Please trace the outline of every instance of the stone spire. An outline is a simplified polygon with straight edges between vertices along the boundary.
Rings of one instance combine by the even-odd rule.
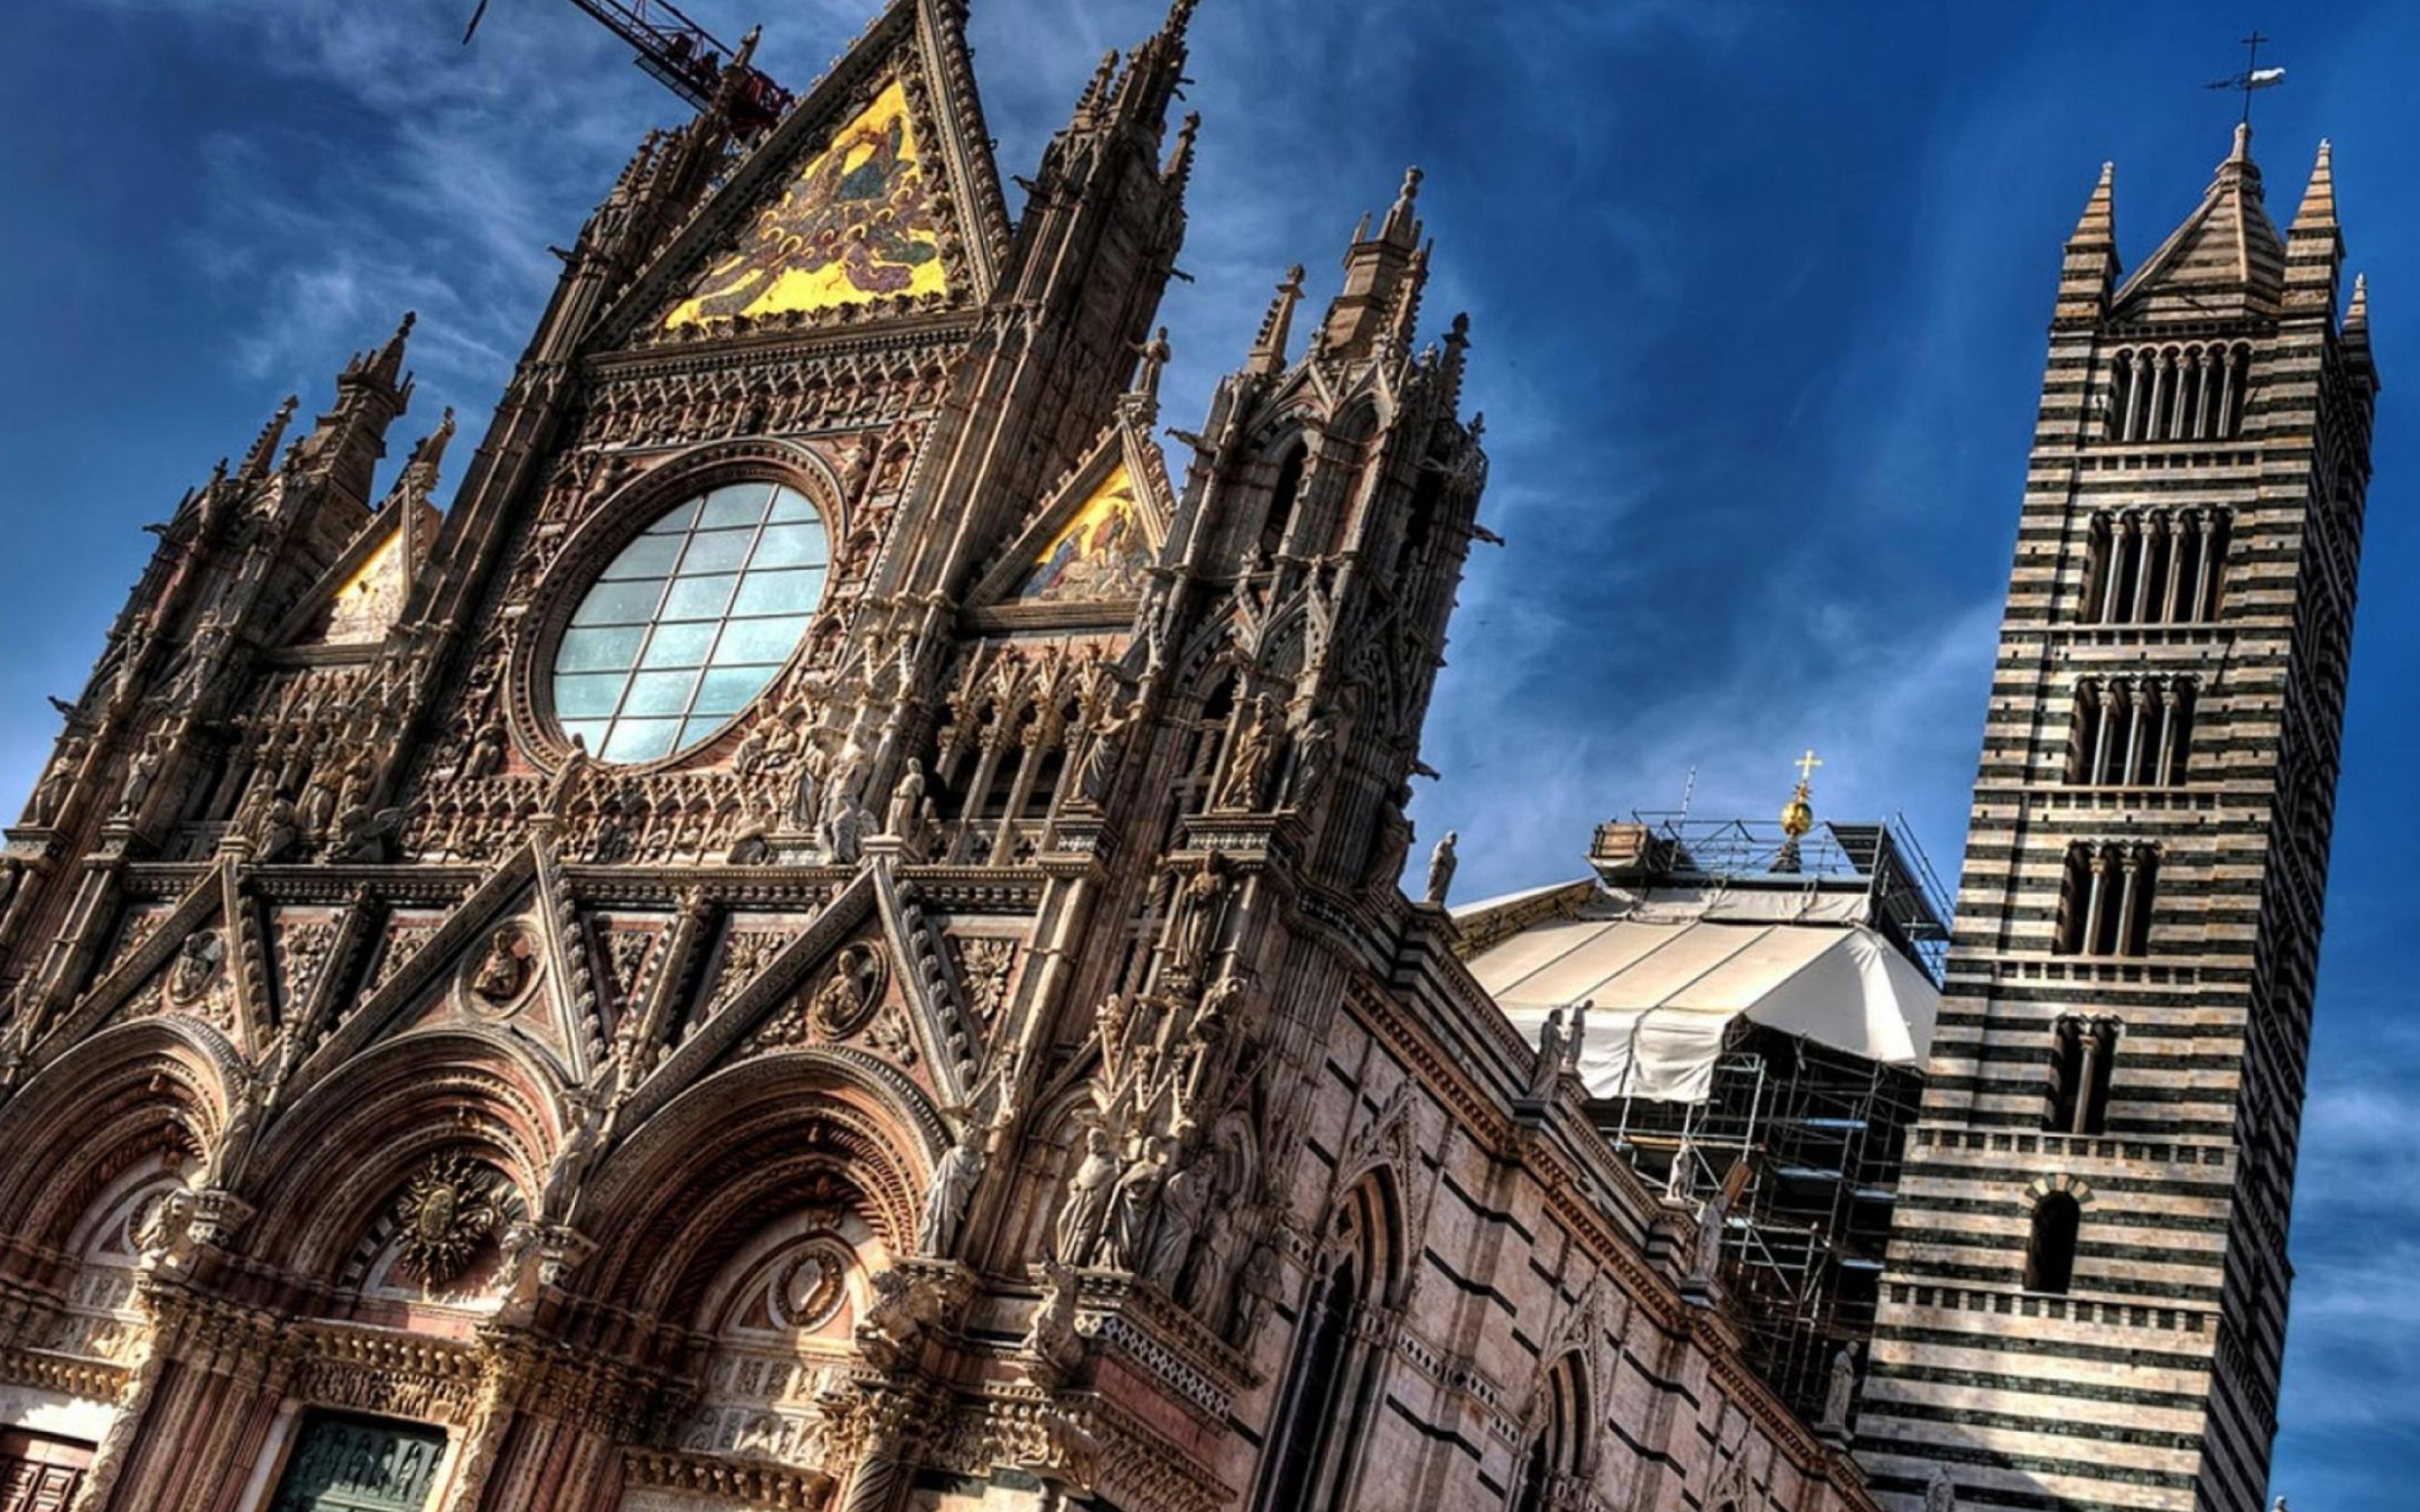
[[[2198,321],[2273,313],[2284,290],[2286,249],[2264,207],[2261,174],[2249,152],[2250,128],[2238,124],[2229,154],[2220,164],[2200,204],[2118,290],[2111,304],[2131,318],[2168,318]]]
[[[299,395],[288,394],[256,439],[238,472],[239,478],[247,484],[258,482],[267,477],[287,427],[299,407]]]
[[[2114,163],[2105,161],[2075,231],[2066,244],[2054,325],[2097,324],[2106,314],[2118,269],[2114,229]]]
[[[1290,267],[1264,318],[1245,368],[1252,373],[1273,374],[1283,371],[1287,366],[1293,315],[1304,294],[1305,267],[1300,263]]]
[[[1374,236],[1365,215],[1344,258],[1345,283],[1322,325],[1321,346],[1330,355],[1346,360],[1367,356],[1378,347],[1381,336],[1402,329],[1416,313],[1416,302],[1425,281],[1426,259],[1421,244],[1425,228],[1414,212],[1424,174],[1418,167],[1408,169],[1398,196]]]
[[[2321,140],[2309,182],[2288,233],[2286,263],[2287,304],[2317,310],[2332,316],[2337,306],[2338,281],[2343,253],[2342,232],[2337,216],[2329,141]]]

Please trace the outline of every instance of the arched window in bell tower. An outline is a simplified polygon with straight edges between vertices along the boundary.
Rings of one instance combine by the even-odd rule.
[[[2034,1205],[2023,1284],[2028,1291],[2063,1295],[2068,1292],[2072,1283],[2081,1227],[2081,1204],[2071,1193],[2054,1190],[2040,1196]]]

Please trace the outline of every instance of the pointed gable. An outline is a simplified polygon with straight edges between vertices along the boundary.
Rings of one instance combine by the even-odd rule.
[[[953,288],[942,253],[940,174],[929,170],[903,85],[895,76],[760,210],[732,252],[710,265],[664,321],[666,327],[705,326],[727,318],[820,314],[845,304],[866,304],[886,297],[946,300]]]
[[[2238,125],[2233,150],[2221,164],[2200,204],[2120,288],[2112,306],[2118,320],[2206,320],[2274,312],[2284,285],[2285,248],[2264,207],[2261,176],[2248,152],[2249,129]]]
[[[1007,222],[957,9],[929,0],[897,0],[812,93],[735,168],[726,183],[639,283],[637,330],[659,338],[688,339],[771,325],[795,327],[961,307],[987,296],[1006,249]]]
[[[1062,625],[1125,624],[1144,591],[1150,571],[1166,542],[1175,505],[1163,456],[1141,421],[1142,410],[1125,405],[1080,462],[1032,513],[990,571],[975,598],[985,618]]]

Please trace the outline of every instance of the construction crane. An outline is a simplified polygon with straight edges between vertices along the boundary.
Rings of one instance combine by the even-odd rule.
[[[614,33],[634,50],[636,65],[697,108],[704,109],[732,82],[734,125],[747,132],[771,126],[787,111],[796,96],[751,64],[756,33],[752,30],[736,49],[726,45],[668,0],[571,0],[572,4]],[[491,0],[479,0],[462,39],[470,43],[486,14]]]

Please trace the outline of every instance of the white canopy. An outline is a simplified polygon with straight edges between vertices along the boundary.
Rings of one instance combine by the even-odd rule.
[[[1880,1062],[1923,1065],[1939,1010],[1939,991],[1920,970],[1875,931],[1860,924],[1720,921],[1702,914],[1683,921],[1655,921],[1638,917],[1544,920],[1488,948],[1467,964],[1516,1026],[1532,1039],[1550,1009],[1592,1001],[1580,1058],[1581,1075],[1593,1096],[1693,1101],[1705,1097],[1730,1022],[1740,1018]]]

